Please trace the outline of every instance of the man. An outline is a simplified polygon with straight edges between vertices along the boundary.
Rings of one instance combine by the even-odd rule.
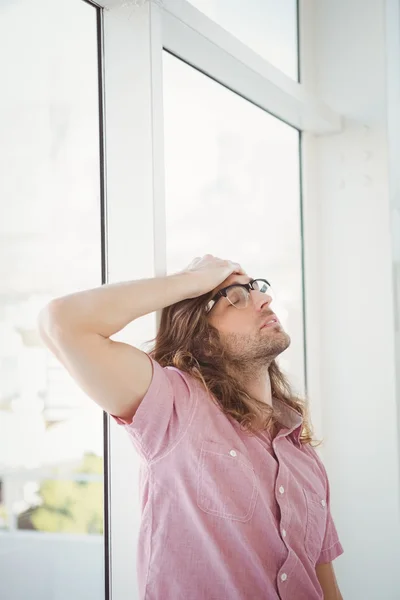
[[[140,597],[149,600],[341,600],[331,562],[343,552],[330,512],[329,485],[325,469],[312,445],[312,435],[305,404],[293,395],[274,359],[289,346],[290,339],[272,310],[268,280],[250,278],[240,265],[208,255],[194,260],[185,271],[170,276],[103,286],[54,300],[40,313],[39,326],[43,339],[85,392],[126,428],[145,465],[142,492],[143,509],[139,543],[138,576]],[[163,308],[162,316],[153,351],[149,354],[109,338],[138,317]]]

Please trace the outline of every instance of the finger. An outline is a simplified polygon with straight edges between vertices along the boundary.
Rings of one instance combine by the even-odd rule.
[[[189,267],[193,266],[202,259],[199,257],[197,257],[195,258],[190,262]]]
[[[247,274],[243,267],[242,267],[239,263],[238,268],[236,272],[241,275],[245,275],[246,276]]]
[[[240,264],[235,262],[232,262],[230,263],[234,272],[239,273],[243,273],[243,270]]]

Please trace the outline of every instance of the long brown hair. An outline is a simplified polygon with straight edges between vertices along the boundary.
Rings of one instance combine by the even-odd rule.
[[[276,431],[277,419],[272,407],[248,395],[236,378],[227,372],[223,349],[218,330],[209,323],[205,311],[205,306],[210,297],[210,293],[195,298],[182,301],[162,309],[159,329],[155,338],[149,342],[154,347],[147,353],[163,367],[173,366],[190,375],[200,381],[225,414],[230,416],[240,423],[242,429],[249,432],[266,431]],[[287,379],[274,359],[269,367],[272,395],[297,411],[303,417],[303,425],[300,439],[303,444],[310,443],[314,446],[320,443],[314,440],[306,401],[294,395]]]

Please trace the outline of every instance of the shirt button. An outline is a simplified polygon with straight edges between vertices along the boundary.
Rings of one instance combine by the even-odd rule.
[[[286,531],[284,528],[282,531],[282,536],[285,537],[286,537]]]
[[[326,501],[325,500],[321,500],[321,504],[324,508],[326,505]]]
[[[284,492],[285,491],[283,486],[281,486],[279,487],[279,491],[282,495]]]
[[[282,581],[286,581],[287,577],[287,574],[286,573],[282,573],[281,578]]]
[[[234,457],[238,454],[236,452],[235,450],[231,450],[230,453],[231,456]]]

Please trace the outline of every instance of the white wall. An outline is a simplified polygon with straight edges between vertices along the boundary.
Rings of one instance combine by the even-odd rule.
[[[387,124],[385,0],[322,0],[314,5],[314,28],[315,82],[316,90],[332,109],[344,116],[344,127],[342,133],[307,140],[314,148],[315,201],[318,205],[318,218],[320,306],[320,382],[322,431],[325,441],[323,456],[329,473],[332,491],[332,509],[345,553],[334,563],[343,596],[352,600],[392,600],[400,598],[400,581],[398,575],[400,557],[398,415],[396,385],[391,222],[391,203],[388,172],[389,152]]]
[[[398,167],[400,152],[400,19],[400,0],[387,0],[386,5],[386,51],[387,55],[386,72],[386,83],[388,110],[387,120],[388,124],[389,160],[389,189],[391,208],[391,222],[392,236],[394,292],[396,362],[397,384],[397,398],[400,399],[400,171]],[[400,409],[398,413],[399,435],[399,454],[400,452]]]

